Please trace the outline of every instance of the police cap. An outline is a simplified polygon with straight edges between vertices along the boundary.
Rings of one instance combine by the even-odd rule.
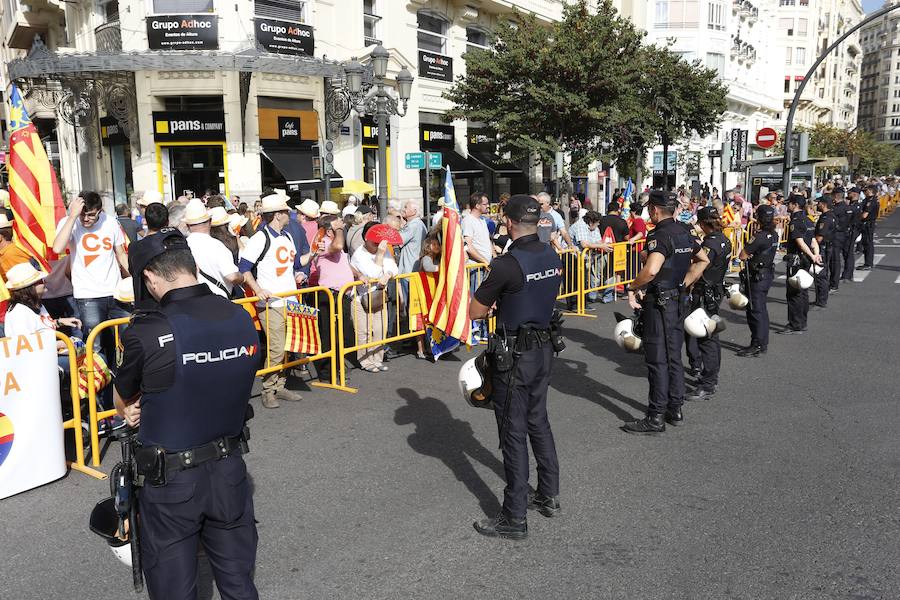
[[[770,205],[759,205],[756,210],[756,218],[758,222],[762,225],[767,225],[773,222],[775,214],[775,209]]]
[[[843,195],[845,194],[845,190],[842,186],[838,186],[833,189],[832,194],[833,196],[838,195]]]
[[[791,194],[788,198],[787,203],[793,203],[800,207],[806,206],[807,200],[805,196],[801,194]]]
[[[537,200],[528,195],[518,194],[511,197],[504,208],[504,214],[513,221],[521,223],[534,224],[538,222],[541,210],[540,205]]]
[[[861,191],[859,187],[854,186],[854,187],[849,189],[848,193],[851,194],[857,194],[857,195],[861,193]]]
[[[156,234],[148,236],[130,246],[131,261],[134,271],[131,275],[136,279],[140,279],[145,268],[153,259],[167,251],[180,248],[189,249],[186,239],[178,229],[166,227]]]
[[[712,206],[705,206],[698,209],[697,213],[697,217],[698,221],[718,220],[720,217],[719,213],[716,207]]]
[[[649,198],[647,202],[647,206],[656,206],[664,208],[669,212],[674,212],[678,206],[678,202],[674,193],[669,192],[665,192],[661,190],[652,190],[649,194]]]

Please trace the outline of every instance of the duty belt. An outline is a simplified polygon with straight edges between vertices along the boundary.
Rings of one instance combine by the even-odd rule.
[[[681,294],[681,289],[680,287],[665,289],[651,287],[647,289],[647,294],[655,297],[661,301],[665,301],[679,298]]]
[[[526,333],[518,335],[507,335],[506,340],[508,347],[516,351],[521,352],[532,350],[536,347],[541,347],[546,344],[550,343],[551,337],[551,333],[549,329],[532,329]]]
[[[175,452],[164,451],[157,446],[144,446],[138,449],[139,453],[149,453],[158,452],[159,459],[165,459],[165,473],[172,473],[196,467],[210,461],[227,457],[234,454],[243,454],[242,446],[244,438],[244,434],[232,437],[222,437],[200,446],[186,450]],[[139,475],[152,476],[154,469],[151,462],[139,460]],[[142,462],[147,465],[146,469],[141,468]]]

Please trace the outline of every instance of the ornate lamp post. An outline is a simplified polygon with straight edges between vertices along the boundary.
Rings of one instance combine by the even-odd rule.
[[[383,46],[379,45],[371,51],[371,60],[368,65],[363,65],[354,57],[342,66],[345,76],[345,87],[342,91],[349,95],[349,106],[360,115],[373,116],[378,129],[378,180],[379,218],[384,219],[387,197],[387,166],[386,133],[388,121],[391,115],[405,116],[414,78],[405,67],[396,76],[397,98],[386,80],[390,54]]]

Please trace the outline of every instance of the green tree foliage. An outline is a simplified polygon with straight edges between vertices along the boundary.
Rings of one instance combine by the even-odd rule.
[[[900,149],[889,143],[875,141],[870,133],[857,130],[850,131],[825,124],[817,124],[811,128],[800,128],[796,130],[809,132],[809,154],[811,158],[846,157],[853,173],[857,175],[886,175],[896,173],[900,167]],[[780,139],[775,149],[777,153],[783,153],[784,139]]]

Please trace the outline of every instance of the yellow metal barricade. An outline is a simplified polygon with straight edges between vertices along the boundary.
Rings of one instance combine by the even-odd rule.
[[[106,479],[107,475],[103,473],[85,465],[84,458],[84,444],[82,428],[81,401],[78,386],[78,376],[76,356],[76,349],[70,337],[57,331],[55,337],[66,345],[69,368],[69,392],[72,409],[72,417],[63,423],[63,429],[72,429],[74,435],[75,461],[69,461],[69,466],[73,469],[99,479]]]
[[[581,306],[585,308],[590,294],[604,293],[611,288],[615,297],[617,293],[617,287],[626,285],[632,282],[640,270],[640,253],[643,249],[645,240],[613,243],[608,251],[587,248],[581,252],[582,275],[581,282]]]
[[[562,280],[557,298],[558,301],[567,301],[574,298],[576,302],[576,311],[565,313],[570,315],[585,316],[584,308],[582,303],[583,297],[582,285],[583,279],[583,266],[579,252],[575,248],[571,248],[557,252],[563,266]]]
[[[117,414],[115,409],[98,411],[95,387],[96,377],[95,367],[96,363],[94,348],[94,341],[107,329],[130,323],[130,318],[120,318],[102,322],[91,331],[85,343],[85,359],[84,363],[87,375],[87,388],[91,445],[91,461],[94,466],[100,466],[99,429],[99,421],[106,418],[112,417]],[[108,364],[115,365],[115,356],[107,359]],[[76,370],[73,375],[77,379],[78,375]],[[117,344],[119,339],[118,332],[116,332]]]

